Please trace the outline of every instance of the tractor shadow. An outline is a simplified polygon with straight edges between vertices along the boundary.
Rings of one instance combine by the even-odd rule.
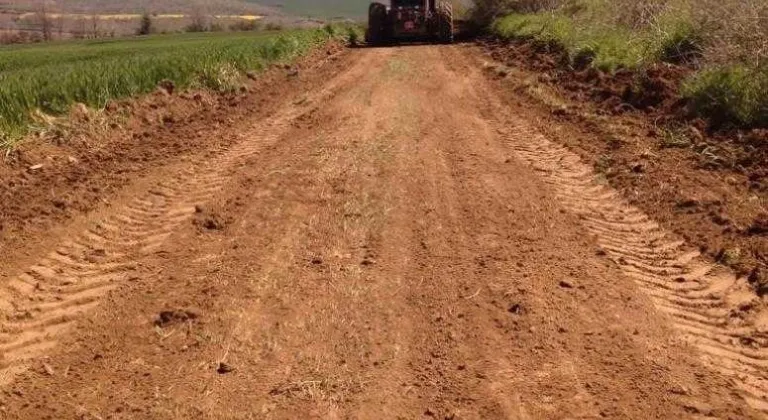
[[[454,41],[451,43],[444,43],[428,38],[416,38],[409,40],[400,40],[374,44],[369,44],[363,41],[357,42],[348,46],[351,48],[381,48],[404,47],[411,47],[431,45],[445,45],[469,43],[473,42],[482,35],[482,31],[470,24],[465,22],[457,22],[457,29],[454,33]]]

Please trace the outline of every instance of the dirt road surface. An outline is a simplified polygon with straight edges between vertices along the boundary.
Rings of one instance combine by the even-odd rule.
[[[763,319],[733,321],[729,311],[748,299],[744,281],[704,260],[607,187],[575,155],[538,133],[527,121],[504,104],[483,73],[475,47],[459,45],[358,49],[345,53],[343,69],[316,86],[286,98],[270,117],[245,119],[237,140],[226,147],[164,162],[109,197],[101,207],[53,229],[46,239],[30,237],[28,246],[3,251],[0,417],[11,419],[126,419],[387,418],[492,419],[623,418],[763,418],[766,406],[767,353],[744,340],[762,331]]]

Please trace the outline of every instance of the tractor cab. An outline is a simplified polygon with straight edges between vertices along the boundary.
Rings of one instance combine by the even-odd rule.
[[[396,36],[425,36],[427,33],[427,23],[434,10],[429,4],[433,2],[429,0],[391,0],[390,5],[389,16]]]
[[[369,44],[379,44],[407,40],[434,40],[448,43],[453,41],[453,13],[451,3],[447,0],[390,0],[389,8],[381,3],[372,3],[369,8],[369,24],[366,39]]]

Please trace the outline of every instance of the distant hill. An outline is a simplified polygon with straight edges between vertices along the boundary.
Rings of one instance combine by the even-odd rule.
[[[280,14],[278,9],[269,7],[262,2],[256,2],[244,0],[46,0],[47,8],[53,12],[80,13],[120,14],[125,13],[140,13],[146,10],[155,13],[189,13],[195,10],[204,9],[206,13],[235,15],[242,14],[269,15]],[[38,9],[43,0],[0,0],[0,12],[6,11],[29,11]]]
[[[358,18],[364,18],[367,14],[368,6],[372,0],[247,0],[247,1],[271,7],[277,9],[282,10],[287,14],[301,16],[307,16],[331,18],[335,17]],[[472,4],[472,0],[453,0],[457,4],[468,5]],[[390,2],[387,0],[376,0],[386,4]]]
[[[187,30],[193,22],[204,28],[233,29],[264,27],[270,24],[292,27],[315,26],[319,23],[287,15],[279,9],[243,0],[0,0],[0,44],[31,42],[42,39],[99,38],[121,37],[135,34],[140,25],[141,15],[146,11],[152,15],[152,30],[156,32],[177,32]],[[45,14],[41,14],[43,1],[45,4]]]
[[[342,17],[353,18],[366,16],[369,0],[246,0],[252,3],[256,3],[276,9],[281,10],[285,13],[290,15],[322,17],[328,18],[333,17]]]

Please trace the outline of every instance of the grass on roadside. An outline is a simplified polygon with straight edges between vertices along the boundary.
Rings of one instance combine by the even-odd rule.
[[[532,14],[512,14],[499,19],[493,24],[492,31],[503,38],[520,38],[564,48],[573,62],[586,59],[594,66],[605,71],[614,71],[620,68],[635,69],[659,60],[672,61],[679,61],[684,53],[693,51],[697,48],[698,40],[695,31],[680,20],[670,19],[663,22],[664,26],[639,30],[635,30],[617,25],[608,25],[582,22],[564,14],[543,12]]]
[[[14,46],[0,48],[0,146],[8,147],[28,132],[33,121],[32,115],[39,110],[45,114],[60,115],[68,112],[73,103],[79,102],[94,108],[103,108],[110,100],[150,92],[163,80],[171,80],[180,88],[195,87],[225,90],[233,88],[243,74],[248,71],[259,71],[272,63],[292,60],[319,44],[335,37],[347,37],[349,32],[330,26],[323,29],[301,30],[262,34],[238,33],[186,34],[127,39],[53,43],[30,46]]]
[[[768,47],[768,33],[757,27],[750,29],[763,10],[741,2],[707,0],[699,3],[688,0],[671,0],[656,2],[648,0],[607,2],[603,0],[582,0],[538,2],[534,8],[522,0],[510,0],[506,4],[511,13],[494,21],[490,30],[500,37],[522,39],[563,49],[574,66],[588,64],[607,72],[623,69],[640,70],[657,62],[684,63],[693,64],[698,71],[680,87],[695,114],[707,118],[716,125],[732,125],[744,127],[768,127],[768,60],[763,59],[768,49],[755,47]]]
[[[709,68],[701,71],[686,81],[682,87],[683,94],[690,99],[692,107],[697,114],[707,116],[717,126],[732,124],[740,126],[768,127],[768,68],[755,69],[742,65],[732,65]]]

